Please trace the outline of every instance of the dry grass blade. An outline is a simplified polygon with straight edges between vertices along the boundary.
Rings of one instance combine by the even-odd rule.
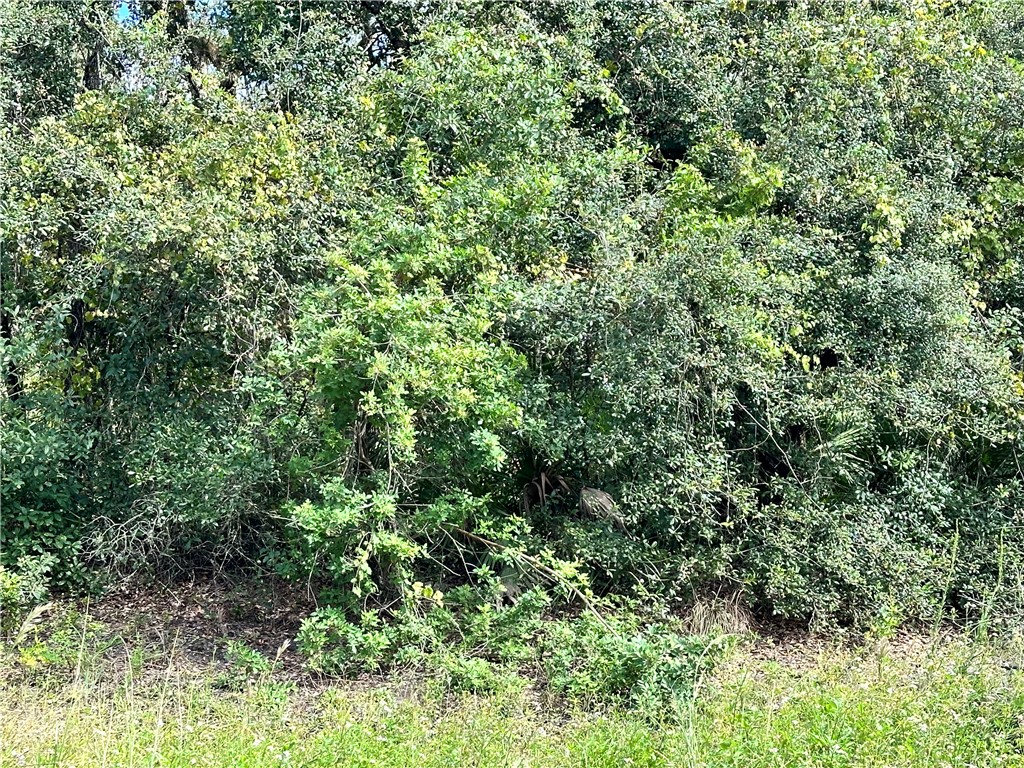
[[[51,611],[54,605],[51,601],[37,606],[29,613],[21,625],[15,637],[14,644],[19,645],[35,627],[39,625],[47,613]]]
[[[686,618],[685,623],[688,632],[695,635],[744,634],[751,631],[753,623],[750,613],[742,601],[742,593],[737,591],[725,596],[718,594],[696,599]]]

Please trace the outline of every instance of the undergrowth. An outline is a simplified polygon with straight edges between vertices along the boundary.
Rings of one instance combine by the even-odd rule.
[[[1021,713],[1024,709],[1024,678],[1012,662],[1019,656],[991,643],[944,640],[906,650],[836,651],[801,673],[785,660],[758,661],[748,653],[734,653],[674,720],[652,721],[614,707],[597,714],[577,707],[554,708],[530,687],[485,695],[438,696],[433,688],[416,686],[402,694],[395,684],[360,689],[351,685],[308,686],[258,673],[244,686],[227,690],[164,657],[159,675],[141,676],[128,665],[118,678],[92,682],[75,677],[60,689],[9,679],[0,688],[0,765],[151,766],[552,766],[908,766],[1022,766]]]

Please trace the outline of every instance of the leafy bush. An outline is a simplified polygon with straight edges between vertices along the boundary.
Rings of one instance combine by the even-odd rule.
[[[501,674],[492,662],[476,657],[466,658],[458,656],[443,656],[437,661],[439,681],[444,690],[453,692],[494,693],[500,691],[514,678]]]
[[[343,611],[335,608],[322,608],[304,620],[298,636],[300,646],[309,658],[310,666],[315,670],[327,673],[342,673],[356,671],[376,671],[391,659],[396,652],[395,630],[382,622],[378,614],[370,611],[362,612],[357,623],[348,619]]]
[[[504,602],[497,590],[493,593],[498,599],[484,599],[478,591],[462,587],[445,594],[417,581],[404,605],[385,620],[379,611],[355,610],[355,616],[335,607],[322,608],[304,621],[299,636],[299,644],[314,669],[327,672],[375,671],[398,663],[441,668],[445,673],[456,674],[449,667],[476,659],[503,664],[525,663],[536,659],[535,644],[543,629],[542,614],[551,601],[541,589],[528,590],[511,603]],[[487,666],[472,662],[466,671]]]
[[[180,14],[138,2],[126,22],[103,16],[99,4],[61,10],[25,0],[0,34],[5,126],[0,144],[0,416],[4,424],[0,562],[9,569],[25,556],[55,556],[54,586],[79,587],[93,574],[218,564],[271,569],[316,587],[325,606],[302,630],[315,664],[332,670],[371,669],[457,642],[496,665],[527,656],[544,599],[580,606],[605,593],[680,603],[707,589],[739,591],[756,612],[822,623],[867,623],[894,610],[909,619],[1020,615],[1024,335],[1020,251],[1024,205],[1024,94],[1018,14],[1013,3],[609,4],[321,4],[300,13],[290,5],[229,2]],[[609,654],[646,659],[669,640],[654,637]]]
[[[655,721],[671,721],[682,716],[695,693],[702,676],[710,671],[718,660],[724,647],[721,639],[680,635],[669,626],[656,624],[641,627],[634,619],[600,619],[587,613],[579,619],[551,624],[545,638],[544,666],[551,688],[572,700],[590,705],[618,706],[630,708]]]
[[[33,610],[44,604],[49,594],[50,584],[54,581],[51,572],[58,560],[53,554],[34,556],[22,555],[13,569],[0,566],[0,637],[6,638],[16,631],[25,629],[23,623],[32,615]]]

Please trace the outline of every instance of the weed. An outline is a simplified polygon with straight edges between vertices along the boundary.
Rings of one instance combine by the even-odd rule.
[[[237,689],[264,680],[271,674],[273,667],[272,663],[266,656],[242,642],[234,640],[229,640],[226,649],[226,658],[229,665],[229,670],[221,676],[221,683],[226,687]]]

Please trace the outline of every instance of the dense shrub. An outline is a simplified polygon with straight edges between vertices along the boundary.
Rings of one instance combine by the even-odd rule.
[[[705,590],[738,591],[759,612],[824,622],[865,621],[880,613],[916,618],[1020,609],[1024,385],[1020,249],[1024,208],[1024,94],[1017,3],[684,3],[437,4],[131,3],[117,20],[102,2],[69,7],[19,0],[2,32],[4,129],[0,146],[3,402],[2,565],[51,555],[55,582],[79,586],[91,573],[226,563],[269,568],[316,585],[327,605],[303,630],[307,646],[324,669],[369,668],[466,632],[501,634],[487,622],[538,596],[582,604],[603,592],[686,602]],[[418,609],[424,584],[460,598],[452,626],[436,625],[452,608]],[[641,664],[675,642],[652,636],[613,653]],[[454,665],[452,678],[486,685],[484,670]],[[499,664],[516,656],[509,648],[476,657]]]

